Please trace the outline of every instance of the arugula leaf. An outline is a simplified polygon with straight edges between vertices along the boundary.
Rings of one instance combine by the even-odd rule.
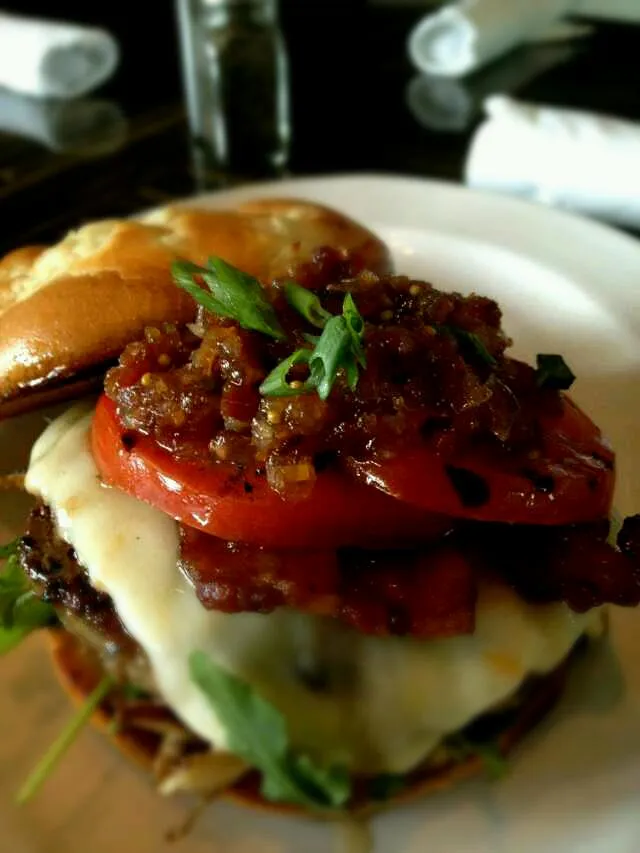
[[[16,554],[19,538],[0,549],[0,559],[6,559],[6,563],[0,575],[0,655],[8,652],[20,643],[31,631],[45,626],[54,624],[57,620],[54,608],[37,598],[18,562]]]
[[[284,292],[287,302],[313,325],[323,329],[327,321],[331,319],[332,315],[324,309],[315,293],[303,287],[292,281],[284,283]]]
[[[207,310],[217,315],[235,320],[242,328],[260,332],[278,340],[286,340],[286,335],[281,326],[275,311],[258,280],[229,264],[219,257],[209,257],[206,267],[200,267],[188,261],[175,261],[172,265],[172,274],[175,282]],[[195,280],[196,276],[202,279],[209,289],[210,293],[201,288]]]
[[[346,769],[342,767],[325,768],[315,764],[307,755],[294,755],[287,753],[284,763],[285,769],[298,788],[304,794],[305,800],[292,800],[316,808],[330,808],[339,809],[346,803],[351,794],[351,779]],[[290,798],[282,796],[281,779],[277,776],[263,774],[262,793],[268,799],[277,801]]]
[[[496,743],[484,741],[473,741],[464,735],[459,733],[447,738],[446,745],[454,760],[461,761],[474,756],[480,757],[489,776],[493,779],[498,779],[504,776],[508,768],[508,763]],[[389,800],[401,792],[407,785],[407,776],[402,774],[385,773],[372,778],[368,784],[368,795],[375,800]]]
[[[269,374],[260,387],[260,392],[266,396],[285,396],[309,392],[315,388],[322,401],[329,397],[340,370],[344,370],[349,388],[354,391],[359,378],[359,367],[366,368],[366,358],[362,344],[364,333],[364,321],[359,313],[352,296],[349,292],[345,297],[343,305],[343,314],[331,316],[326,322],[319,338],[312,338],[310,342],[315,342],[313,350],[302,349],[298,350],[282,362]],[[299,363],[309,363],[309,378],[300,386],[292,387],[286,380],[287,375],[292,366]]]
[[[115,683],[114,678],[106,675],[88,697],[47,751],[41,760],[29,775],[17,794],[16,801],[18,805],[23,805],[35,795],[54,769],[60,760],[75,740],[84,726],[88,723],[93,713],[113,688]]]
[[[0,546],[0,560],[5,560],[17,554],[17,551],[20,540],[21,537],[17,537],[6,545]]]
[[[566,363],[561,355],[555,354],[538,354],[536,357],[537,366],[536,377],[537,385],[541,388],[560,390],[568,390],[573,384],[576,378],[571,370]]]
[[[503,778],[508,769],[508,763],[497,743],[486,741],[474,741],[470,740],[462,734],[456,734],[447,739],[447,746],[457,760],[461,760],[473,756],[480,757],[489,776],[493,779]]]
[[[313,809],[339,808],[347,802],[351,792],[350,782],[345,771],[337,768],[323,768],[316,765],[306,756],[296,756],[290,751],[285,719],[279,711],[255,692],[249,685],[216,665],[205,653],[195,651],[190,657],[189,665],[191,678],[201,690],[227,732],[228,748],[262,773],[262,793],[267,799],[300,804]]]
[[[125,700],[131,701],[135,701],[147,699],[150,697],[149,691],[133,683],[129,682],[120,686],[120,692]]]

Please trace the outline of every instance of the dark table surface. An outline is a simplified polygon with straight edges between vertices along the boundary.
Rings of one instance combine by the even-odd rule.
[[[424,9],[382,6],[358,0],[284,0],[281,17],[291,67],[292,142],[287,174],[381,171],[460,181],[470,137],[481,116],[481,96],[498,89],[524,99],[606,112],[640,121],[640,88],[637,81],[637,57],[640,50],[640,27],[598,24],[594,34],[584,41],[523,47],[444,94],[443,110],[434,109],[430,90],[411,67],[406,54],[406,36]],[[71,226],[92,218],[121,215],[205,188],[195,175],[183,101],[176,27],[172,4],[166,0],[142,6],[138,18],[132,18],[128,6],[117,2],[91,4],[57,1],[56,16],[107,26],[119,37],[123,57],[116,76],[89,97],[112,102],[124,130],[118,144],[73,152],[52,150],[46,145],[0,131],[0,251],[22,243],[52,241]],[[51,15],[51,4],[23,1],[19,11]],[[466,106],[461,115],[448,113],[454,95]]]

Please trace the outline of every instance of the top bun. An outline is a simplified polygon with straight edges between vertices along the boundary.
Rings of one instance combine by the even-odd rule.
[[[8,416],[43,404],[72,397],[98,383],[104,371],[130,341],[140,336],[145,327],[167,322],[186,323],[195,317],[194,301],[171,281],[170,262],[179,257],[202,265],[213,254],[263,280],[292,274],[297,264],[310,259],[317,248],[327,245],[347,251],[377,273],[390,270],[388,250],[375,235],[355,222],[330,209],[298,200],[268,199],[242,204],[232,209],[211,210],[174,206],[159,209],[136,220],[108,220],[91,223],[73,231],[53,247],[32,246],[15,250],[0,260],[0,416]]]

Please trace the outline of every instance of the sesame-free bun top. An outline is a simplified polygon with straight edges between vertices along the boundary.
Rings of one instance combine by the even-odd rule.
[[[266,199],[245,203],[231,209],[210,210],[178,206],[165,207],[137,219],[97,221],[81,226],[52,247],[32,246],[17,249],[0,260],[0,418],[81,393],[99,381],[105,367],[117,357],[127,343],[140,336],[145,327],[167,322],[188,323],[195,315],[194,301],[172,282],[170,262],[179,257],[202,265],[213,254],[263,280],[290,275],[297,264],[311,258],[315,250],[323,245],[345,250],[361,258],[367,267],[380,273],[390,270],[387,248],[373,233],[337,212],[308,202],[283,199]]]

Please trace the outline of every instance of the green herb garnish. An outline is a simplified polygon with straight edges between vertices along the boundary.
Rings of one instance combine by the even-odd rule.
[[[148,699],[150,696],[149,691],[133,683],[125,683],[120,688],[120,692],[123,698],[128,701],[138,701]]]
[[[14,648],[33,630],[55,624],[57,620],[54,608],[37,598],[18,562],[17,555],[18,538],[11,543],[0,548],[0,559],[6,559],[6,563],[0,574],[0,655]]]
[[[284,285],[284,294],[289,304],[314,326],[323,329],[320,336],[304,335],[314,349],[299,349],[277,366],[260,386],[261,393],[267,396],[289,396],[316,390],[323,401],[328,398],[340,370],[344,371],[348,386],[355,390],[359,377],[359,369],[367,367],[363,346],[364,322],[350,293],[345,296],[342,315],[335,316],[326,311],[315,294],[291,280]],[[263,333],[277,340],[286,340],[286,335],[271,304],[258,280],[234,267],[217,257],[210,257],[205,268],[187,261],[176,261],[171,265],[174,281],[208,311],[218,316],[233,319],[243,328]],[[295,364],[309,364],[309,378],[301,385],[288,382],[288,373]],[[200,285],[198,278],[207,286],[208,291]]]
[[[366,358],[362,344],[364,333],[364,322],[350,293],[344,299],[342,315],[331,316],[324,326],[320,338],[312,338],[311,342],[315,344],[313,349],[299,349],[279,365],[269,374],[260,387],[260,392],[266,396],[289,396],[316,390],[322,400],[326,400],[329,396],[340,370],[344,371],[349,388],[354,391],[359,378],[359,368],[366,368]],[[305,382],[292,386],[286,377],[293,366],[301,363],[309,364],[309,376]]]
[[[462,734],[456,734],[447,739],[446,745],[456,760],[461,761],[469,757],[476,756],[480,757],[487,773],[493,779],[503,778],[508,769],[508,763],[498,744],[490,741],[479,741],[471,740]]]
[[[313,325],[319,328],[323,328],[332,315],[324,309],[315,293],[291,281],[284,284],[284,292],[287,302]]]
[[[60,760],[75,740],[94,712],[111,690],[115,683],[111,676],[105,676],[88,697],[47,751],[41,760],[30,774],[16,796],[16,801],[19,805],[23,805],[35,795],[54,769]]]
[[[366,367],[366,359],[362,343],[364,335],[364,321],[358,310],[351,293],[346,293],[343,304],[343,316],[350,335],[350,343],[353,357],[356,363],[365,370]]]
[[[557,390],[568,390],[575,381],[576,377],[566,363],[561,355],[555,354],[538,354],[536,357],[537,366],[536,377],[537,385],[541,388]]]
[[[298,386],[292,386],[288,379],[288,374],[295,365],[302,364],[308,364],[313,351],[310,349],[298,349],[290,356],[281,362],[266,378],[260,386],[260,392],[266,396],[291,396],[307,392],[310,388],[308,382],[303,383]]]
[[[353,388],[354,376],[356,384],[358,378],[356,357],[352,347],[352,337],[344,316],[334,316],[326,324],[309,360],[311,386],[316,388],[321,399],[326,400],[329,396],[340,369],[344,367],[347,377],[349,386]],[[353,367],[357,368],[355,374],[351,371]]]
[[[488,350],[478,335],[458,328],[453,328],[453,333],[464,352],[465,350],[486,364],[493,367],[497,363],[495,359]]]
[[[286,340],[286,335],[281,326],[275,311],[258,280],[227,263],[219,257],[210,257],[205,268],[187,261],[175,261],[172,265],[172,274],[175,282],[209,312],[219,316],[235,320],[242,328],[259,332],[278,340]],[[199,285],[195,278],[200,278],[208,288],[208,292]]]
[[[447,324],[434,324],[434,328],[438,331],[449,335],[455,339],[463,356],[468,359],[477,359],[492,367],[497,364],[496,360],[488,350],[483,342],[477,334],[470,332],[459,327]]]
[[[267,799],[299,804],[316,809],[333,809],[342,807],[350,797],[351,785],[347,773],[342,768],[324,768],[315,764],[306,756],[294,755],[290,749],[285,720],[282,714],[244,682],[216,665],[208,656],[201,652],[193,652],[189,660],[191,678],[201,690],[227,732],[227,748],[262,773],[262,793]]]
[[[17,555],[17,551],[20,540],[20,536],[5,545],[0,545],[0,560],[4,560],[8,559],[13,556]]]

